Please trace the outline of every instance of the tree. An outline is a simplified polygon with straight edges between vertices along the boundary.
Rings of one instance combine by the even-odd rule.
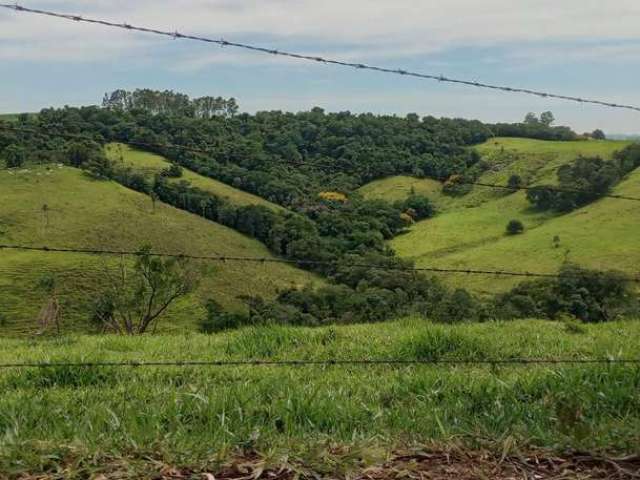
[[[539,118],[532,112],[528,112],[530,113],[527,113],[524,119],[524,123],[527,124],[539,124],[540,122]]]
[[[600,129],[596,129],[590,134],[591,138],[595,139],[596,140],[606,140],[606,136],[604,132]]]
[[[543,112],[540,116],[540,123],[541,123],[546,126],[549,127],[554,123],[555,119],[554,114],[550,111],[545,111],[547,112]]]
[[[415,220],[420,220],[432,217],[435,212],[434,206],[428,198],[420,195],[411,194],[400,207]]]
[[[183,173],[182,169],[179,165],[175,164],[171,164],[169,167],[161,171],[161,175],[165,177],[174,178],[178,178],[182,177]]]
[[[116,273],[107,269],[105,290],[96,300],[93,310],[93,320],[104,329],[131,335],[142,334],[148,331],[151,326],[155,327],[170,306],[177,300],[194,291],[198,284],[199,276],[193,265],[185,258],[164,258],[152,255],[150,246],[144,246],[138,250],[136,261],[132,269],[122,260]]]
[[[82,166],[85,170],[87,174],[93,178],[103,180],[111,178],[114,171],[112,163],[100,149],[98,151],[90,153],[86,161]]]
[[[512,235],[521,234],[524,230],[524,226],[521,221],[515,219],[508,222],[506,229],[507,233],[507,234]]]
[[[7,168],[17,168],[22,167],[25,161],[26,153],[23,149],[15,145],[11,145],[4,149],[3,155],[5,159]]]
[[[519,175],[515,174],[509,177],[508,182],[508,187],[514,190],[517,190],[521,188],[524,184],[523,180],[522,179]]]

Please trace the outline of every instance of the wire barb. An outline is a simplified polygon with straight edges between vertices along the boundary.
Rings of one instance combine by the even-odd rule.
[[[160,35],[222,45],[279,56],[285,56],[310,61],[381,72],[455,84],[502,91],[512,93],[526,94],[540,97],[582,103],[587,103],[610,108],[631,110],[640,112],[640,106],[620,104],[612,102],[575,96],[564,95],[522,88],[476,82],[460,79],[450,78],[440,75],[427,74],[400,69],[394,69],[365,64],[345,62],[338,60],[268,48],[256,45],[234,42],[190,35],[174,36],[173,32],[146,27],[136,26],[126,23],[120,24],[103,20],[70,15],[52,11],[24,7],[17,4],[0,4],[0,7],[11,9],[17,12],[29,13],[93,24],[99,24],[104,26]]]

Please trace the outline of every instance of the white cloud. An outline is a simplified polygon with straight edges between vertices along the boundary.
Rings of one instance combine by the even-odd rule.
[[[283,49],[304,50],[297,45],[314,45],[313,50],[347,59],[390,58],[423,54],[453,47],[503,45],[526,42],[595,41],[640,40],[637,20],[640,16],[640,3],[636,0],[618,0],[605,3],[599,0],[364,0],[109,0],[81,1],[77,0],[24,1],[26,7],[45,8],[122,22],[239,40],[262,38],[264,43]],[[74,24],[67,21],[2,10],[0,14],[0,58],[91,60],[111,57],[169,40],[133,33],[112,31],[104,27]],[[236,60],[236,54],[212,54],[203,47],[184,61],[188,67]],[[245,62],[262,62],[258,57],[244,55]]]

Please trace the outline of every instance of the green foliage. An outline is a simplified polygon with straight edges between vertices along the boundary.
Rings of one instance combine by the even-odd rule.
[[[56,281],[55,276],[50,273],[42,274],[38,280],[37,285],[38,289],[48,295],[52,294],[55,290],[56,286]]]
[[[170,166],[161,172],[161,175],[165,177],[172,178],[178,178],[182,177],[183,173],[183,169],[178,165],[174,164],[171,164]]]
[[[606,136],[604,132],[600,129],[595,129],[591,134],[591,138],[595,139],[596,140],[605,140],[606,138]]]
[[[116,272],[107,271],[108,286],[97,300],[92,316],[95,322],[101,323],[104,329],[127,334],[142,334],[157,323],[169,307],[176,301],[194,291],[199,280],[198,275],[185,258],[165,258],[152,255],[150,246],[146,245],[139,249],[133,269],[130,273],[123,261]]]
[[[557,320],[563,323],[565,332],[573,334],[583,334],[587,332],[581,321],[572,315],[564,313],[557,315]]]
[[[206,316],[202,318],[199,324],[199,332],[208,334],[221,332],[226,330],[235,329],[248,324],[249,322],[247,316],[238,313],[226,312],[220,304],[213,299],[209,299],[206,303]]]
[[[18,168],[23,166],[25,162],[26,154],[25,150],[16,145],[8,145],[2,152],[2,156],[5,160],[7,168]]]
[[[510,124],[500,123],[490,126],[496,137],[515,137],[557,141],[574,141],[578,139],[578,135],[569,128],[565,126],[552,127],[551,124],[545,124],[532,113],[526,115],[526,117],[523,123],[517,124]],[[550,121],[547,116],[544,121]]]
[[[405,201],[398,204],[399,208],[409,214],[413,219],[417,221],[433,217],[435,214],[435,208],[431,201],[426,196],[418,195],[414,193],[408,197]]]
[[[549,186],[537,186],[527,192],[527,199],[537,208],[541,210],[554,210],[562,212],[568,212],[585,205],[609,193],[614,186],[627,174],[640,165],[640,158],[636,157],[633,151],[633,147],[628,147],[612,160],[606,161],[599,157],[580,157],[571,164],[562,165],[557,171],[559,189]]]
[[[507,182],[508,187],[516,191],[524,186],[524,182],[520,175],[514,174],[509,177],[509,178]]]
[[[524,227],[523,223],[519,220],[515,219],[513,219],[508,222],[506,229],[507,234],[512,235],[520,234],[524,232]]]
[[[567,314],[586,322],[602,322],[614,320],[620,316],[632,316],[640,313],[637,296],[633,292],[629,277],[619,272],[611,271],[593,271],[573,265],[565,265],[561,270],[558,278],[554,279],[523,283],[514,288],[511,292],[498,296],[496,303],[499,314],[506,318],[515,316],[524,318],[529,317],[564,318]]]
[[[408,358],[427,361],[440,361],[454,358],[468,360],[484,360],[496,357],[498,352],[490,343],[464,334],[458,329],[453,329],[448,326],[425,325],[421,329],[398,349],[397,358]]]
[[[193,117],[203,119],[209,119],[216,116],[223,117],[233,116],[237,113],[238,107],[234,98],[226,99],[208,96],[192,99],[186,95],[167,90],[161,92],[148,89],[138,89],[133,92],[118,90],[104,95],[102,104],[104,108],[121,112],[142,111],[155,115],[161,114]]]
[[[555,119],[555,118],[552,112],[548,111],[544,112],[540,115],[540,123],[541,123],[546,126],[549,127],[554,123]]]

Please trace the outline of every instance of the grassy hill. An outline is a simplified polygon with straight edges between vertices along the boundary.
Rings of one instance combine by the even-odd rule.
[[[635,267],[640,261],[640,244],[636,240],[640,235],[636,203],[612,199],[603,199],[567,215],[559,215],[531,210],[524,192],[513,193],[477,186],[471,193],[459,198],[446,198],[439,193],[432,180],[417,180],[410,177],[393,177],[364,186],[362,191],[365,196],[395,199],[413,186],[416,192],[433,193],[435,202],[440,212],[435,218],[417,223],[410,232],[393,240],[391,245],[399,255],[414,259],[418,266],[428,266],[526,271],[556,271],[565,259],[592,268],[615,268],[635,273]],[[579,155],[597,155],[607,158],[629,143],[621,141],[553,142],[524,139],[497,138],[476,147],[491,167],[479,180],[488,183],[505,184],[511,174],[520,174],[530,185],[555,182],[555,172],[560,165],[571,162]],[[492,293],[510,288],[518,279],[477,277],[459,275],[445,278],[450,284],[467,286],[478,292]],[[640,171],[635,171],[616,188],[615,193],[640,196]],[[505,226],[510,219],[519,219],[525,224],[525,233],[517,236],[505,236]],[[554,247],[553,238],[560,237],[559,247]]]
[[[0,439],[0,471],[51,469],[71,478],[95,478],[86,469],[102,472],[110,465],[133,469],[136,459],[162,467],[168,464],[203,465],[234,454],[237,448],[264,454],[272,460],[302,458],[308,465],[323,469],[384,459],[390,451],[413,444],[480,448],[506,455],[543,447],[584,451],[605,449],[612,454],[636,453],[640,424],[639,369],[630,365],[437,365],[409,366],[259,366],[71,369],[64,368],[0,370],[0,420],[15,427]],[[418,318],[380,324],[311,328],[289,327],[248,328],[218,335],[162,335],[141,337],[81,336],[35,341],[0,338],[0,362],[33,361],[122,361],[338,359],[394,359],[470,360],[520,358],[638,358],[640,322],[630,321],[583,326],[582,334],[569,331],[559,322],[529,320],[458,325],[434,325]],[[135,478],[160,478],[149,473]]]
[[[239,206],[252,205],[261,205],[276,210],[283,210],[283,207],[252,194],[235,188],[211,178],[200,175],[187,169],[183,169],[183,174],[181,178],[169,179],[169,181],[177,181],[186,180],[194,186],[227,199],[231,203]],[[106,146],[107,156],[114,161],[123,163],[142,173],[152,176],[160,172],[170,166],[170,162],[161,156],[155,154],[134,149],[126,145],[113,143]]]
[[[119,249],[136,249],[144,243],[151,244],[156,251],[266,257],[272,256],[265,246],[226,227],[159,203],[154,211],[149,197],[127,189],[113,182],[92,180],[79,170],[67,167],[32,167],[19,171],[0,171],[0,190],[2,194],[0,205],[0,243],[43,246]],[[33,332],[36,328],[34,320],[45,299],[36,287],[39,277],[48,272],[56,277],[65,315],[65,326],[74,331],[86,328],[87,309],[110,261],[93,256],[0,250],[0,310],[5,314],[4,325],[0,327],[3,334]],[[202,314],[201,299],[212,297],[229,307],[242,308],[238,295],[259,295],[270,297],[280,288],[308,283],[316,278],[291,266],[277,264],[261,265],[238,263],[213,264],[214,270],[203,282],[198,294],[176,306],[165,323],[168,329],[193,326]]]

